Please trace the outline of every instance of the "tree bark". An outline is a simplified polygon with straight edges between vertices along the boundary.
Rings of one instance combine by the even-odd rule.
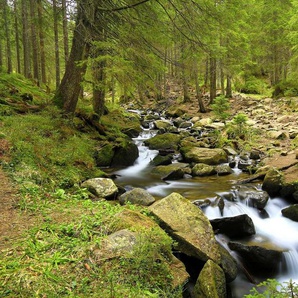
[[[45,45],[44,40],[45,40],[43,24],[43,11],[42,2],[41,0],[37,0],[38,14],[38,20],[39,28],[38,26],[39,32],[39,38],[40,52],[40,56],[41,76],[41,80],[43,84],[46,84],[47,83],[46,76],[46,64],[45,49]]]
[[[202,98],[202,94],[199,82],[198,74],[198,70],[196,65],[195,74],[195,79],[196,93],[196,97],[198,101],[199,108],[199,112],[204,113],[206,113],[206,111]]]
[[[28,21],[27,6],[27,2],[26,0],[22,0],[22,33],[23,53],[24,72],[24,76],[27,78],[31,78],[32,77],[31,73],[30,60],[30,47],[29,38]]]
[[[56,82],[56,88],[58,88],[60,84],[60,67],[59,48],[59,42],[58,23],[58,18],[57,1],[55,0],[53,0],[53,7],[54,25],[54,34],[55,52],[55,70],[56,76],[55,74]]]
[[[68,24],[66,11],[67,7],[66,4],[66,0],[62,0],[62,8],[63,26],[63,39],[64,49],[64,53],[65,65],[67,62],[69,54],[68,39]]]
[[[231,98],[232,96],[232,91],[231,76],[229,75],[227,75],[227,79],[226,92],[226,96],[227,98]]]
[[[54,97],[54,101],[57,105],[63,109],[65,114],[74,114],[78,100],[81,88],[81,84],[82,78],[86,71],[87,64],[82,62],[83,58],[87,58],[89,52],[89,48],[86,42],[86,30],[84,22],[84,3],[78,2],[76,23],[74,31],[71,50],[69,58],[66,67],[64,75]]]
[[[11,48],[10,31],[10,27],[8,13],[8,7],[7,0],[2,1],[3,5],[4,3],[3,11],[4,25],[5,31],[6,45],[6,49],[7,67],[7,72],[10,73],[12,72],[12,55]]]
[[[39,66],[39,55],[37,39],[37,32],[35,24],[35,13],[36,1],[34,0],[30,0],[30,8],[31,28],[31,34],[32,50],[33,70],[33,77],[35,80],[38,86],[40,85]]]
[[[210,104],[212,104],[214,99],[215,99],[216,95],[216,58],[212,57],[210,59]]]
[[[19,30],[19,26],[18,13],[17,4],[16,0],[14,0],[13,4],[14,6],[14,17],[15,31],[16,49],[16,50],[17,68],[17,70],[16,68],[17,73],[21,73],[21,66],[20,49],[20,43]]]

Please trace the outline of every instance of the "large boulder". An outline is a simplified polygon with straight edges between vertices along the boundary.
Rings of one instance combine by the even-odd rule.
[[[163,134],[157,135],[149,139],[144,141],[144,144],[150,148],[151,149],[157,149],[155,150],[164,149],[172,149],[176,150],[178,149],[178,145],[181,139],[181,136],[178,134],[169,133],[165,133]]]
[[[259,189],[246,186],[240,186],[238,190],[238,196],[241,201],[245,200],[247,205],[253,207],[260,209],[264,209],[269,199],[269,196],[267,192],[263,190],[259,190]]]
[[[178,193],[173,193],[168,196],[156,202],[148,208],[159,220],[160,224],[178,244],[177,249],[186,255],[194,257],[203,261],[210,259],[219,264],[221,260],[218,245],[213,232],[212,227],[208,219],[200,209]]]
[[[195,176],[199,176],[201,177],[206,176],[215,175],[216,173],[214,166],[209,165],[202,163],[197,163],[199,164],[195,164],[192,169],[192,175]]]
[[[282,187],[282,173],[276,169],[275,168],[271,168],[266,174],[262,185],[262,189],[266,191],[271,197],[273,197],[278,195]]]
[[[224,272],[226,280],[226,282],[231,282],[236,279],[238,272],[238,266],[237,262],[231,255],[227,249],[220,245],[219,244],[219,248],[221,257],[221,266]]]
[[[123,194],[119,197],[119,201],[122,206],[128,202],[134,204],[145,206],[148,206],[154,203],[155,202],[155,198],[149,193],[145,190],[141,188],[135,188]]]
[[[113,180],[108,178],[94,178],[84,181],[81,185],[81,187],[86,188],[94,195],[98,198],[110,199],[114,199],[117,195],[118,189]]]
[[[96,245],[91,248],[91,258],[93,262],[100,265],[104,262],[115,258],[122,257],[127,260],[139,258],[145,266],[151,266],[158,270],[156,267],[161,265],[161,268],[167,269],[172,277],[172,283],[171,285],[173,289],[180,289],[188,281],[189,277],[184,265],[182,262],[172,255],[169,237],[152,219],[140,213],[140,212],[125,209],[113,217],[114,223],[112,229],[118,228],[118,230],[104,238],[99,245]],[[144,255],[144,245],[148,245],[150,249],[147,254]]]
[[[298,222],[298,204],[294,204],[294,205],[289,206],[281,210],[281,212],[283,216],[292,220],[296,222]]]
[[[223,176],[228,175],[233,173],[233,171],[229,165],[225,164],[220,164],[215,167],[215,170],[218,176]]]
[[[157,120],[155,121],[154,122],[154,126],[158,129],[166,129],[174,125],[168,120]]]
[[[224,234],[232,238],[242,237],[249,236],[255,234],[255,228],[252,219],[246,214],[236,216],[232,217],[226,217],[210,220],[210,222],[214,230],[218,233]]]
[[[109,143],[103,143],[97,148],[94,154],[94,156],[97,168],[98,167],[107,167],[111,165],[113,159],[114,153],[114,148],[113,144]]]
[[[184,163],[173,163],[173,164],[162,166],[155,167],[152,171],[152,175],[153,174],[160,176],[162,180],[176,180],[181,179],[183,178],[185,173],[188,169],[188,164]]]
[[[123,167],[133,165],[135,161],[139,156],[139,153],[137,145],[132,141],[124,138],[122,139],[117,140],[117,144],[115,146],[115,152],[112,161],[111,166],[114,167]]]
[[[280,266],[280,262],[281,264],[283,250],[279,248],[275,247],[268,247],[267,243],[262,244],[262,243],[255,244],[255,243],[250,244],[246,244],[238,242],[230,241],[228,244],[230,249],[237,252],[243,259],[245,264],[250,268],[255,271],[261,270],[277,270]]]
[[[221,163],[224,163],[228,161],[228,157],[226,152],[222,149],[217,148],[213,149],[208,148],[192,147],[185,147],[181,148],[181,153],[183,157],[186,162],[203,163],[210,165],[217,165]]]
[[[221,267],[215,263],[211,260],[208,260],[200,273],[194,288],[193,298],[223,298],[227,297],[226,288],[226,282],[224,273]]]

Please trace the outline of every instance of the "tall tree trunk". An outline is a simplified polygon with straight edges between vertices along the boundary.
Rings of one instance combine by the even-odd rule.
[[[106,64],[105,61],[99,61],[101,62],[96,62],[93,68],[93,78],[94,82],[93,93],[93,111],[100,117],[102,116],[104,112],[105,100],[105,68]]]
[[[56,88],[58,88],[60,84],[60,67],[59,48],[59,42],[58,23],[58,18],[57,1],[55,0],[53,0],[53,8],[54,26],[54,34],[55,52],[55,70],[56,76],[55,74],[56,82]]]
[[[198,67],[196,64],[195,73],[195,81],[196,93],[196,97],[198,101],[199,108],[199,112],[204,113],[206,113],[206,111],[202,98],[202,94],[199,82],[198,71]]]
[[[38,14],[38,21],[39,27],[38,25],[39,33],[39,40],[40,52],[40,56],[41,76],[41,80],[43,84],[46,84],[47,83],[46,76],[46,62],[45,49],[45,45],[44,40],[45,40],[43,24],[43,9],[42,2],[41,0],[37,0]]]
[[[64,53],[65,65],[67,62],[69,54],[68,39],[68,28],[67,13],[67,9],[66,0],[62,0],[62,8],[63,32],[63,39],[64,49]]]
[[[30,36],[28,28],[28,23],[27,4],[27,0],[22,0],[22,33],[23,53],[24,73],[24,77],[31,78],[32,76],[31,72],[30,59],[30,54],[31,48],[30,50],[29,36]]]
[[[73,35],[72,46],[68,61],[66,67],[64,75],[54,97],[54,102],[60,107],[64,110],[65,114],[73,114],[75,111],[79,96],[81,88],[80,84],[84,75],[86,71],[87,64],[82,62],[83,59],[86,59],[89,53],[89,48],[86,42],[86,32],[84,10],[84,3],[78,2],[76,23]]]
[[[2,45],[2,41],[0,38],[0,70],[2,70],[3,66],[3,50]]]
[[[30,8],[31,28],[31,35],[32,49],[33,69],[33,77],[35,80],[38,86],[40,85],[39,66],[39,53],[37,39],[37,32],[35,24],[35,17],[36,19],[35,13],[36,1],[34,0],[30,0]]]
[[[210,104],[212,104],[214,99],[215,99],[216,95],[216,58],[212,57],[210,59]]]
[[[16,68],[17,73],[21,73],[21,66],[20,49],[20,45],[19,28],[19,22],[18,15],[17,2],[18,1],[14,0],[13,4],[14,6],[14,17],[15,31],[16,49],[16,50],[17,68],[17,70]]]
[[[227,79],[226,92],[226,96],[227,98],[231,98],[232,96],[232,91],[231,76],[229,75],[227,75]]]
[[[5,31],[6,46],[6,50],[7,68],[7,72],[10,73],[12,72],[12,56],[11,47],[10,32],[10,28],[8,12],[8,7],[7,0],[3,0],[5,1],[2,1],[3,5],[3,15]]]

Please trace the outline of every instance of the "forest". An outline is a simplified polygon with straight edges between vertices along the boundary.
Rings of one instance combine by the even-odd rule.
[[[21,297],[188,298],[297,297],[298,289],[298,179],[298,47],[298,0],[0,0],[0,293],[0,297]]]
[[[49,1],[35,0],[9,1],[3,0],[1,19],[0,68],[10,73],[20,73],[33,80],[49,92],[55,92],[54,101],[68,113],[73,113],[79,98],[92,94],[94,112],[100,115],[104,112],[104,100],[110,101],[135,99],[142,102],[149,96],[160,98],[170,97],[169,86],[173,80],[182,90],[182,99],[187,102],[193,95],[198,101],[200,109],[203,113],[205,109],[200,96],[208,91],[211,103],[218,92],[230,97],[233,90],[246,93],[281,95],[297,95],[298,89],[296,79],[298,70],[297,59],[297,10],[298,2],[294,0],[275,0],[249,1],[231,0],[161,1],[157,0],[139,1]]]

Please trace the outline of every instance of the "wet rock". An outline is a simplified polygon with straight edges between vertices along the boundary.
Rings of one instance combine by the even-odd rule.
[[[238,272],[238,267],[237,262],[231,255],[227,249],[220,245],[219,244],[219,249],[221,257],[221,266],[224,272],[225,276],[226,282],[231,282],[236,279]]]
[[[184,176],[186,169],[188,166],[188,164],[184,163],[174,163],[172,164],[163,166],[159,166],[155,168],[152,170],[152,174],[155,174],[161,177],[161,179],[166,180],[175,180],[182,179]]]
[[[293,193],[293,197],[295,201],[298,201],[298,190],[297,190]]]
[[[244,172],[248,172],[250,171],[251,163],[249,160],[246,160],[240,159],[238,163],[238,168],[242,170]]]
[[[111,165],[114,154],[114,148],[113,144],[107,143],[105,143],[95,150],[94,157],[96,164],[97,167],[107,167]]]
[[[246,214],[236,216],[232,217],[227,217],[215,219],[210,220],[213,230],[217,233],[225,234],[226,235],[232,238],[239,238],[252,235],[255,234],[255,228],[252,219]]]
[[[184,129],[192,127],[193,124],[191,122],[187,121],[186,122],[182,122],[179,126],[180,129]]]
[[[226,152],[222,149],[217,148],[215,149],[204,148],[194,147],[185,147],[181,148],[181,153],[183,157],[186,162],[203,163],[210,165],[216,165],[227,162],[228,158]]]
[[[258,150],[252,150],[250,153],[250,157],[249,155],[250,159],[256,160],[259,160],[261,158],[260,153],[260,151]]]
[[[279,268],[282,257],[282,250],[277,248],[267,248],[260,243],[259,245],[253,245],[245,244],[238,242],[232,242],[232,241],[228,244],[230,249],[237,252],[243,259],[245,264],[256,271],[261,270],[259,271],[266,270],[276,270]]]
[[[135,188],[123,194],[119,197],[119,201],[122,206],[128,202],[134,204],[145,206],[148,206],[154,203],[155,202],[155,198],[148,192],[145,190],[141,188]]]
[[[269,200],[269,196],[267,192],[262,190],[254,189],[253,189],[249,187],[241,186],[238,191],[238,196],[240,200],[245,200],[247,201],[247,205],[253,207],[260,209],[264,209],[267,204],[268,200]]]
[[[138,157],[139,157],[139,153],[137,145],[132,141],[130,140],[125,139],[121,139],[121,141],[117,143],[114,147],[115,152],[112,161],[111,166],[114,167],[121,167],[133,165],[133,164]]]
[[[147,208],[159,219],[160,224],[165,230],[177,243],[177,249],[186,255],[194,257],[203,261],[210,259],[219,265],[220,261],[220,255],[218,246],[210,223],[208,219],[201,210],[184,197],[177,193],[173,193],[168,196],[156,202]]]
[[[154,126],[158,129],[166,129],[174,125],[168,120],[157,120],[155,121],[154,122]]]
[[[158,154],[158,155],[154,157],[152,161],[150,161],[150,164],[155,166],[164,165],[168,165],[172,163],[172,156],[170,155],[165,155],[165,156],[162,154]]]
[[[117,195],[118,189],[113,180],[108,178],[93,178],[83,182],[81,185],[82,188],[86,188],[93,194],[98,198],[110,199],[114,199]]]
[[[216,173],[214,166],[212,166],[202,163],[198,163],[197,165],[196,163],[192,169],[192,175],[195,176],[199,176],[201,177],[206,176],[215,175]]]
[[[291,219],[293,221],[298,222],[298,204],[293,204],[295,205],[292,205],[281,210],[282,215],[287,218]]]
[[[223,176],[228,175],[233,173],[233,172],[230,166],[225,164],[222,164],[215,167],[216,174],[217,173],[219,176]]]
[[[164,149],[172,149],[176,150],[178,149],[178,145],[181,139],[181,137],[179,134],[167,133],[163,133],[165,134],[153,136],[154,137],[144,141],[144,143],[147,147],[148,145],[150,149],[157,149],[155,150]]]
[[[223,298],[227,297],[226,288],[226,282],[224,273],[220,266],[210,260],[208,260],[201,271],[194,288],[193,298],[214,298],[218,297],[219,298]]]
[[[271,168],[266,174],[262,185],[262,189],[266,191],[269,195],[269,196],[273,197],[278,195],[282,187],[282,175],[277,169]]]

